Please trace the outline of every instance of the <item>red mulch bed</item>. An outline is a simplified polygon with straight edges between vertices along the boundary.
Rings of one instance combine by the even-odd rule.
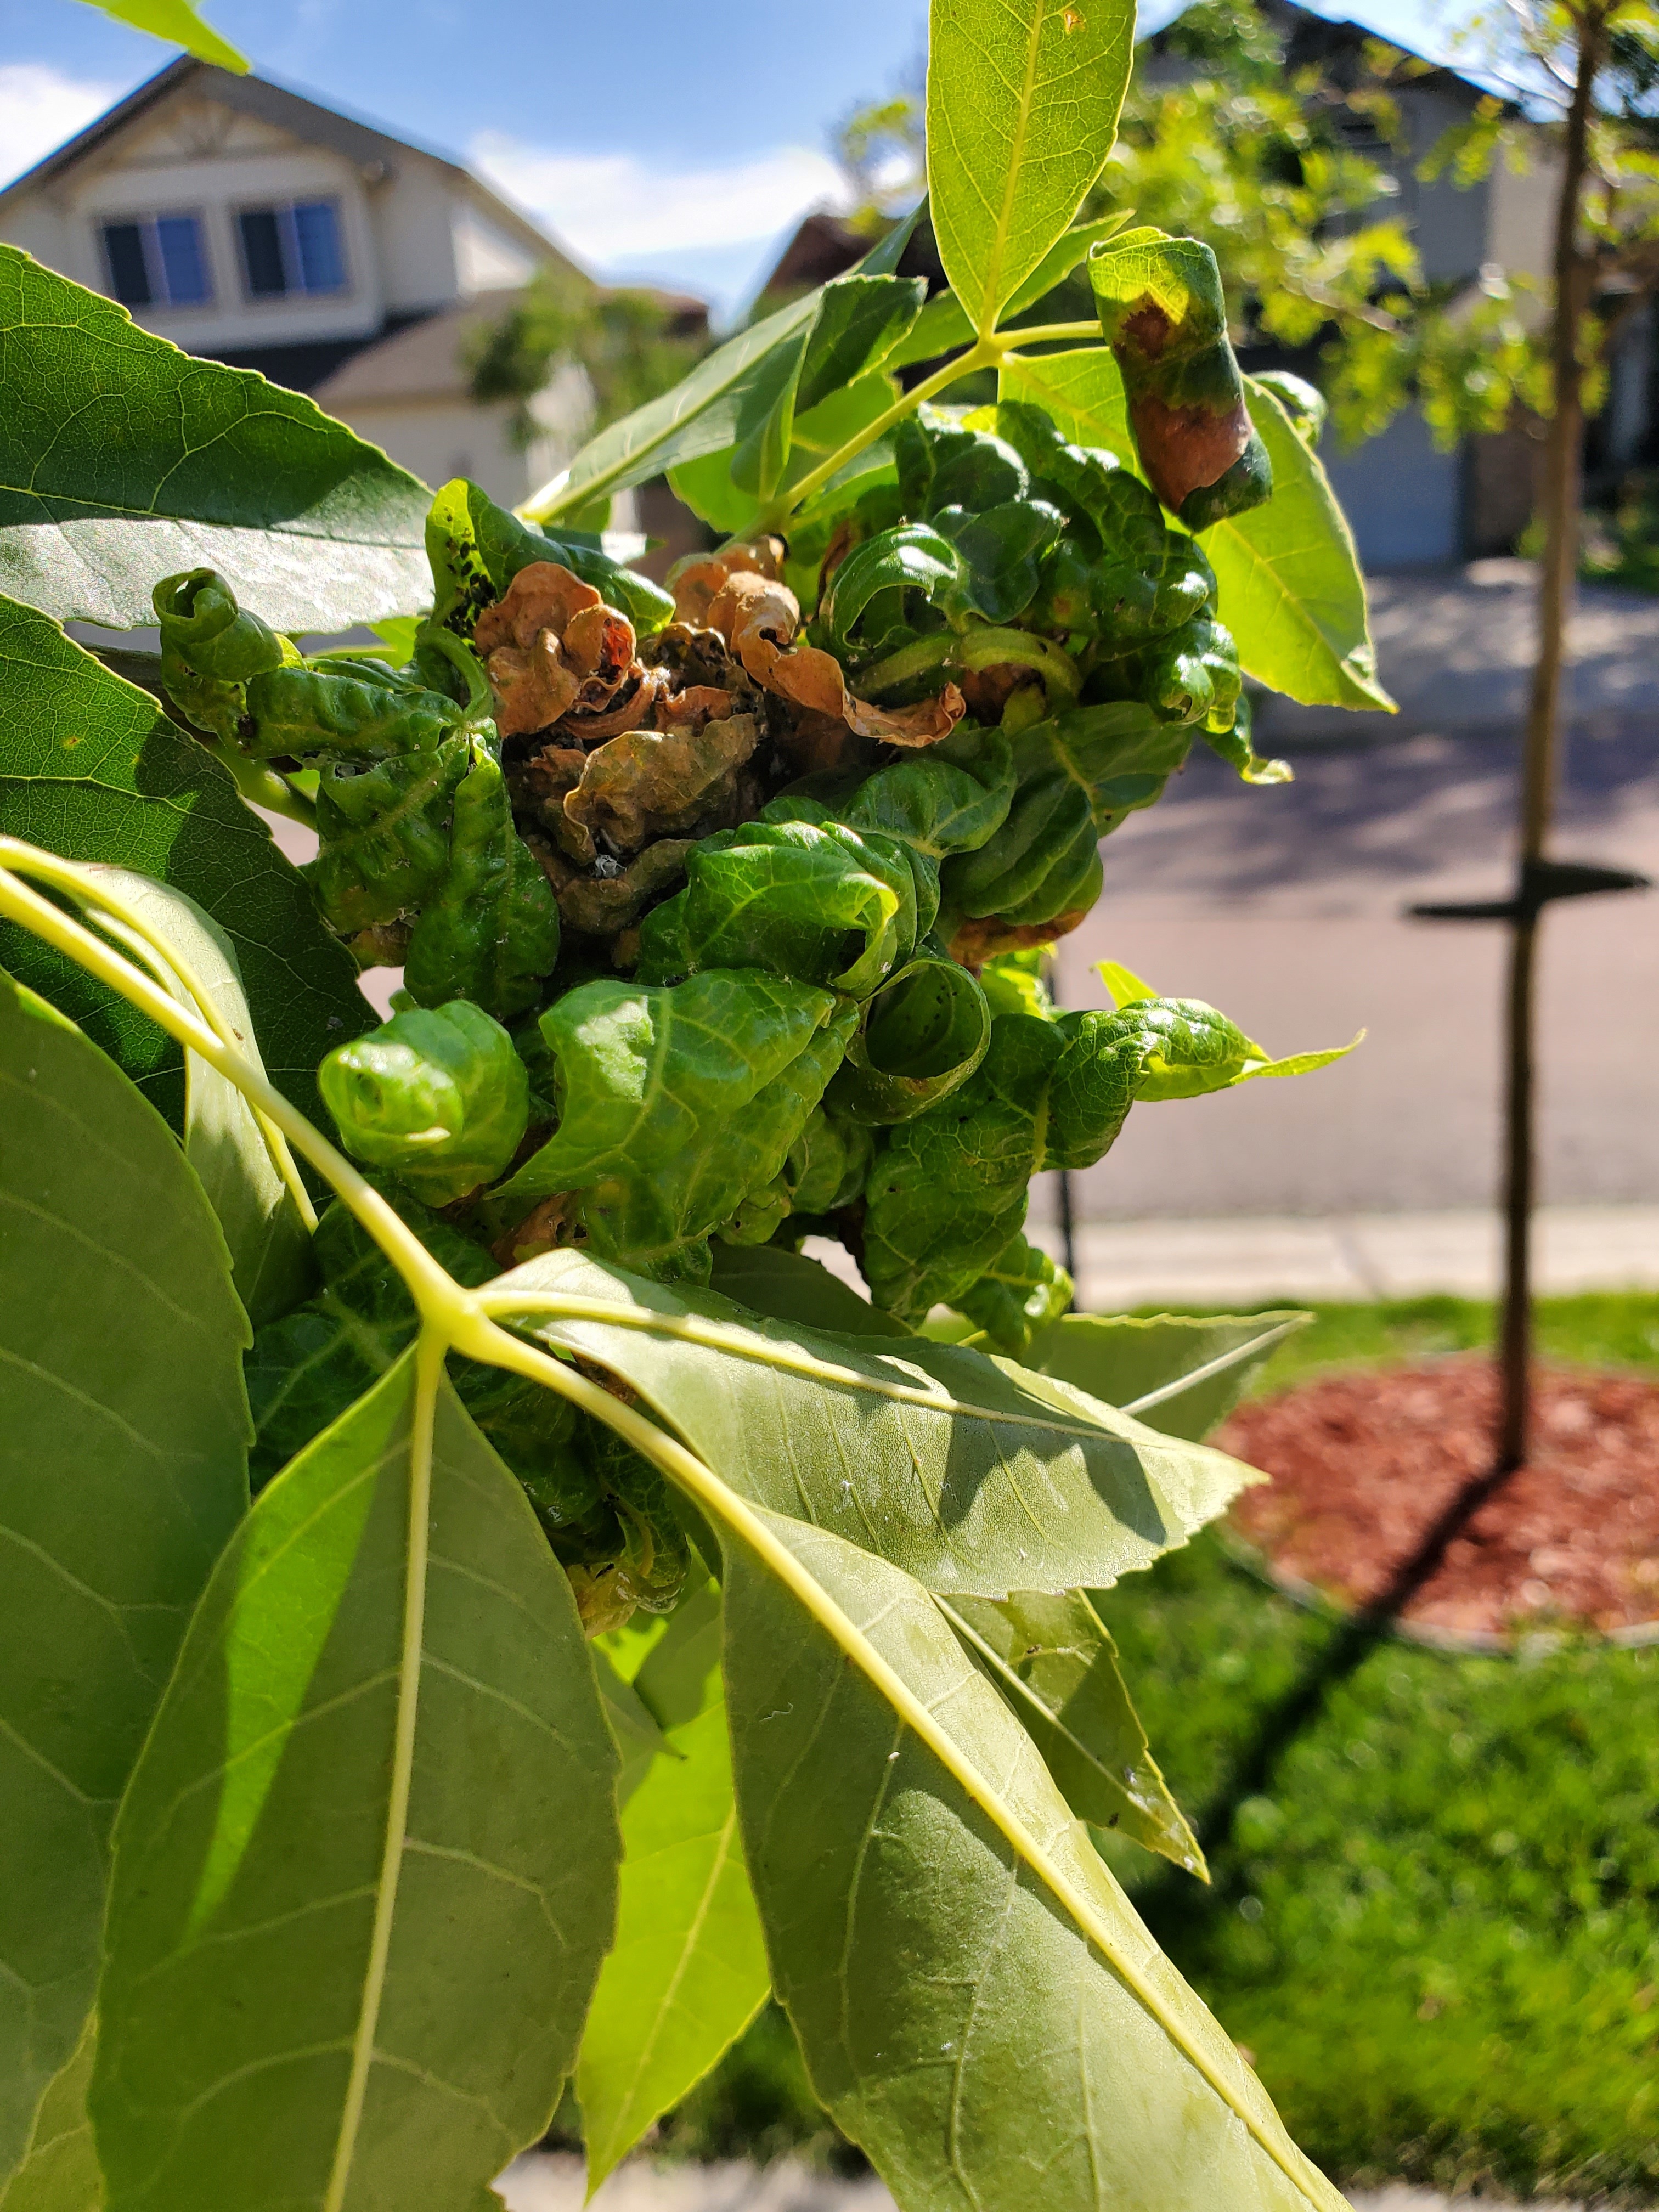
[[[1497,1369],[1486,1358],[1460,1355],[1421,1366],[1328,1376],[1238,1409],[1215,1438],[1222,1447],[1274,1479],[1242,1495],[1231,1512],[1234,1528],[1278,1570],[1349,1606],[1376,1599],[1461,1487],[1490,1467],[1498,1408]],[[1534,1445],[1529,1461],[1477,1510],[1403,1611],[1404,1620],[1440,1632],[1500,1633],[1555,1625],[1612,1630],[1659,1618],[1659,1383],[1627,1376],[1544,1369],[1534,1379]]]

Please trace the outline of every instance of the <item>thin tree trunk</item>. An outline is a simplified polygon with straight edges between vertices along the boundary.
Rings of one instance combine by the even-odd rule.
[[[1594,84],[1604,51],[1604,19],[1599,10],[1579,15],[1577,70],[1567,123],[1554,253],[1555,308],[1553,343],[1554,407],[1547,448],[1543,501],[1545,542],[1538,599],[1538,643],[1525,735],[1520,828],[1522,866],[1543,859],[1550,828],[1557,775],[1565,640],[1574,594],[1582,502],[1583,377],[1578,348],[1589,270],[1577,246]],[[1501,1337],[1503,1407],[1497,1458],[1504,1472],[1522,1465],[1528,1445],[1531,1353],[1531,1227],[1535,1199],[1534,1085],[1535,983],[1539,915],[1523,909],[1514,926],[1507,1012],[1505,1272]]]

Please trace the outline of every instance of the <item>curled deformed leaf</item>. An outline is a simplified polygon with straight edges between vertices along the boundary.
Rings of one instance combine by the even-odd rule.
[[[1058,1320],[1071,1304],[1074,1289],[1071,1275],[1046,1253],[1017,1233],[989,1264],[977,1282],[957,1300],[957,1310],[975,1323],[988,1347],[1025,1362],[1035,1337]]]
[[[246,685],[246,715],[235,733],[244,748],[259,758],[337,759],[373,762],[432,750],[459,727],[463,715],[454,702],[429,689],[411,692],[362,677],[348,677],[295,665],[253,677]]]
[[[319,1085],[347,1150],[359,1159],[395,1171],[418,1198],[443,1206],[501,1173],[522,1139],[529,1116],[528,1074],[507,1032],[477,1006],[459,1000],[435,1009],[413,1008],[397,1013],[377,1030],[337,1048],[321,1063]]]
[[[890,710],[854,696],[848,689],[841,665],[832,653],[814,647],[790,644],[799,625],[799,605],[789,588],[753,565],[738,566],[722,555],[701,560],[677,580],[682,620],[696,620],[701,611],[709,626],[719,631],[753,680],[803,711],[844,722],[855,734],[906,747],[930,746],[949,734],[965,710],[962,693],[953,683],[945,682],[938,697]]]
[[[861,835],[838,823],[763,819],[717,834],[692,847],[686,858],[687,890],[651,913],[642,931],[638,974],[644,981],[665,981],[707,968],[763,968],[864,999],[910,952],[918,934],[916,886],[908,854],[890,838]]]
[[[490,1196],[489,1212],[508,1236],[538,1202],[572,1191],[581,1195],[568,1214],[562,1241],[588,1242],[594,1251],[708,1275],[707,1249],[692,1250],[751,1193],[774,1182],[840,1060],[858,1009],[824,989],[752,970],[705,970],[670,988],[603,979],[568,992],[540,1017],[539,1030],[554,1062],[560,1119],[556,1134]]]
[[[846,1061],[830,1088],[830,1104],[841,1114],[878,1126],[906,1121],[958,1090],[983,1060],[992,1031],[989,1012],[975,978],[957,962],[927,948],[882,985],[863,1010],[857,1030],[848,1042]]]
[[[1139,702],[1124,700],[1076,708],[1025,729],[1012,742],[1017,784],[1007,817],[979,849],[949,862],[942,878],[944,900],[954,913],[978,921],[994,917],[1007,931],[1052,924],[1051,935],[1065,933],[1059,923],[1085,910],[1098,894],[1101,870],[1097,844],[1133,811],[1153,804],[1187,757],[1191,738],[1184,727],[1164,721]]]
[[[578,708],[602,714],[635,665],[635,635],[629,618],[605,604],[599,591],[559,562],[538,560],[519,570],[501,599],[479,613],[474,632],[474,648],[485,661],[495,701],[497,726],[505,738],[546,728]]]
[[[1272,467],[1251,421],[1241,375],[1228,334],[1224,299],[1213,252],[1203,242],[1144,228],[1105,243],[1092,250],[1087,264],[1103,329],[1122,376],[1131,426],[1147,477],[1164,505],[1198,528],[1263,503],[1272,492]]]
[[[443,739],[436,747],[383,760],[358,773],[351,764],[331,760],[319,771],[316,799],[319,853],[307,870],[326,921],[341,935],[352,936],[392,921],[433,894],[442,882],[450,853],[450,823],[455,793],[471,762],[469,739],[458,735]]]
[[[404,964],[406,987],[418,1003],[428,1007],[465,997],[503,1020],[535,1003],[558,955],[559,916],[551,886],[516,831],[500,764],[488,750],[475,745],[471,761],[455,791],[448,863],[441,886],[425,902],[410,939]]]
[[[563,799],[564,816],[617,854],[632,854],[651,840],[720,827],[720,815],[735,803],[737,773],[757,750],[760,732],[755,718],[738,713],[697,726],[696,718],[663,731],[636,729],[611,738],[587,755],[578,781]]]
[[[612,938],[633,927],[654,901],[684,879],[687,856],[696,848],[692,840],[662,837],[647,845],[626,867],[609,875],[575,872],[549,854],[543,860],[554,886],[564,926],[586,936]]]
[[[479,612],[505,594],[516,575],[528,565],[550,562],[573,571],[631,621],[641,635],[651,634],[671,617],[670,597],[649,579],[611,559],[591,533],[533,528],[495,504],[475,484],[459,477],[443,485],[433,499],[424,536],[433,578],[434,606],[425,629],[441,626],[469,641]]]

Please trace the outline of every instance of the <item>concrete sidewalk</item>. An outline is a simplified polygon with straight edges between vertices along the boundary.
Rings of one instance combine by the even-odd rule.
[[[1164,1304],[1179,1308],[1408,1297],[1440,1293],[1491,1299],[1500,1285],[1500,1225],[1492,1210],[1449,1210],[1428,1212],[1339,1213],[1314,1218],[1287,1215],[1118,1222],[1083,1221],[1075,1237],[1080,1309],[1109,1313]],[[1534,1249],[1534,1287],[1543,1296],[1626,1288],[1659,1291],[1659,1206],[1545,1207],[1538,1218]],[[1062,1256],[1049,1192],[1039,1192],[1031,1235],[1056,1257]]]
[[[603,2186],[594,2199],[596,2212],[895,2212],[892,2197],[873,2175],[849,2181],[812,2172],[790,2160],[762,2168],[738,2162],[657,2167],[642,2157],[626,2163]],[[569,2154],[531,2153],[519,2159],[496,2185],[510,2212],[583,2212],[585,2177],[581,2160]],[[1349,2200],[1358,2212],[1446,2212],[1451,2201],[1436,2193],[1393,2184],[1378,2191],[1354,2194]],[[1528,2212],[1572,2212],[1572,2208],[1534,2201]],[[1498,2201],[1485,2197],[1481,2204],[1491,2208]]]

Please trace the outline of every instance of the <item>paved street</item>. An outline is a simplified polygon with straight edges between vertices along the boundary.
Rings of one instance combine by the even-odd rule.
[[[1431,925],[1403,919],[1407,902],[1501,894],[1512,866],[1514,788],[1530,589],[1523,563],[1476,563],[1492,580],[1382,579],[1375,589],[1383,672],[1407,710],[1395,726],[1379,717],[1296,717],[1291,786],[1247,788],[1203,750],[1162,804],[1125,824],[1105,845],[1107,893],[1085,925],[1061,945],[1061,987],[1068,1005],[1107,1003],[1090,963],[1112,956],[1165,992],[1210,1000],[1276,1054],[1368,1036],[1352,1058],[1317,1075],[1203,1100],[1138,1109],[1108,1160],[1077,1180],[1088,1221],[1230,1216],[1328,1216],[1485,1208],[1492,1195],[1504,933],[1491,925]],[[1546,1200],[1577,1208],[1659,1202],[1659,894],[1563,902],[1547,917],[1542,966],[1542,1181]],[[1594,650],[1577,672],[1576,715],[1566,751],[1558,852],[1659,872],[1659,603],[1596,592],[1580,627]]]

